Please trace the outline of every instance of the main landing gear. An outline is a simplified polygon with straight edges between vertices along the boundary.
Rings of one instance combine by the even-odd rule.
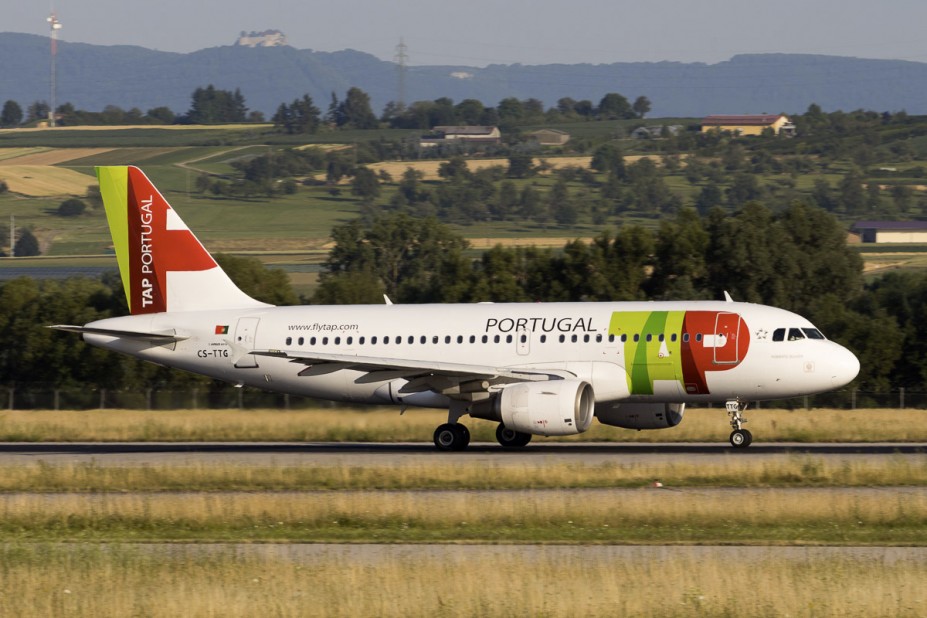
[[[748,421],[743,417],[743,413],[748,404],[737,400],[726,401],[726,409],[731,419],[730,423],[733,429],[729,438],[731,445],[735,448],[747,448],[752,442],[753,437],[750,431],[742,428],[743,423]]]
[[[497,427],[496,432],[496,438],[500,445],[509,448],[518,448],[526,446],[531,441],[532,435],[530,434],[516,431],[505,427],[501,422]]]
[[[437,448],[442,451],[462,451],[469,445],[470,439],[470,433],[468,429],[465,425],[456,422],[442,424],[434,431],[434,443]]]

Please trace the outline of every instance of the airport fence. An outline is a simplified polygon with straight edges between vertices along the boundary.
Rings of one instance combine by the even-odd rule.
[[[336,407],[343,405],[317,399],[268,392],[246,387],[171,389],[148,388],[140,390],[93,388],[57,388],[45,385],[23,383],[14,385],[0,386],[0,409],[45,409],[60,410],[121,409],[152,410],[202,409],[298,409]],[[805,409],[823,408],[854,409],[889,408],[900,409],[927,409],[927,391],[898,388],[886,391],[843,390],[825,394],[757,403],[750,406],[764,408]]]

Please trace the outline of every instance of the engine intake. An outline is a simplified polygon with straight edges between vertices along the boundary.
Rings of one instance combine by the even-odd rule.
[[[595,400],[592,386],[588,382],[573,380],[550,380],[552,381],[518,383],[505,387],[495,401],[496,413],[506,428],[525,433],[547,436],[571,435],[581,433],[587,430],[591,424],[594,413]]]

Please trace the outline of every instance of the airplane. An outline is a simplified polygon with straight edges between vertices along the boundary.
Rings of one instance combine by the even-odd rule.
[[[459,420],[464,416],[497,422],[496,439],[504,447],[525,447],[533,436],[564,436],[586,432],[595,417],[602,424],[637,430],[668,428],[680,424],[687,404],[724,403],[731,421],[730,445],[744,449],[754,440],[743,415],[749,403],[815,394],[843,387],[856,378],[861,364],[852,352],[827,338],[807,319],[779,308],[733,301],[726,292],[724,301],[683,301],[437,304],[407,305],[391,304],[340,306],[273,306],[248,297],[228,277],[140,168],[129,166],[103,166],[96,169],[130,314],[80,325],[57,325],[50,328],[79,333],[88,344],[243,386],[353,404],[383,404],[448,409],[448,418],[433,432],[434,445],[441,451],[462,451],[470,443],[470,431]]]

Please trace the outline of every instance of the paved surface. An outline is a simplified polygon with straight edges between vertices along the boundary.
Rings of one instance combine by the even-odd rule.
[[[571,463],[591,465],[607,463],[716,462],[720,461],[735,463],[740,459],[779,458],[786,456],[824,457],[831,461],[877,460],[900,457],[927,458],[927,443],[755,443],[745,450],[735,450],[726,443],[543,443],[539,441],[523,449],[505,449],[494,443],[474,443],[464,452],[440,453],[429,443],[0,443],[0,465],[42,461],[50,463],[80,463],[93,462],[98,465],[126,465],[236,463],[247,465],[387,465],[433,463],[512,465],[552,463]]]

